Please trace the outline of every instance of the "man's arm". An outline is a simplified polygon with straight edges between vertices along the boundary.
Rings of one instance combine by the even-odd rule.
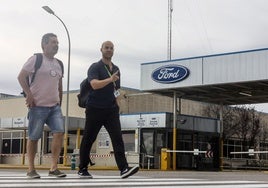
[[[62,82],[62,77],[59,81],[59,88],[58,86],[59,91],[60,105],[62,104],[63,91]]]
[[[118,72],[120,71],[116,71],[113,75],[110,75],[112,76],[103,80],[100,80],[94,79],[90,81],[91,87],[95,90],[100,89],[113,82],[117,81],[119,79]]]
[[[26,95],[26,105],[29,107],[31,107],[35,105],[34,102],[33,98],[29,85],[27,77],[31,74],[31,73],[27,71],[22,69],[19,74],[17,78],[19,82],[19,83],[21,86]]]

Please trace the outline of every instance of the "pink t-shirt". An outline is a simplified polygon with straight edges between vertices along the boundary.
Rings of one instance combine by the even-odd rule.
[[[58,88],[59,84],[59,81],[62,77],[62,70],[60,65],[56,59],[50,59],[43,55],[43,61],[40,68],[37,70],[34,81],[30,84],[30,89],[33,95],[36,106],[39,106],[50,107],[60,103],[59,92]],[[34,73],[34,67],[36,59],[36,58],[35,54],[34,56],[30,57],[26,63],[24,64],[23,69],[29,72]]]

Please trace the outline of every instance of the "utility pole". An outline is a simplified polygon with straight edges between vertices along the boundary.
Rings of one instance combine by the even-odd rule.
[[[172,18],[173,6],[173,2],[172,0],[168,0],[168,45],[167,43],[168,47],[168,55],[167,53],[168,60],[171,60],[172,46]]]
[[[170,60],[172,59],[172,22],[173,4],[173,2],[172,0],[168,0],[168,34],[167,55],[167,59]],[[176,128],[177,122],[177,94],[175,91],[173,94],[173,149],[171,150],[175,151],[176,150],[177,134],[177,126]],[[172,155],[172,162],[173,170],[176,170],[176,152],[173,152]]]

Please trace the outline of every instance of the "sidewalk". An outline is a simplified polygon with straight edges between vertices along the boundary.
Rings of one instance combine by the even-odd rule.
[[[16,165],[4,164],[0,164],[0,169],[27,169],[28,167],[28,165]],[[106,167],[94,166],[90,166],[89,169],[92,170],[117,170],[117,167]],[[35,168],[38,169],[42,170],[46,170],[50,169],[50,166],[46,165],[35,165]],[[71,170],[71,166],[66,166],[59,164],[58,167],[61,170]],[[76,167],[76,170],[78,170],[78,167]]]

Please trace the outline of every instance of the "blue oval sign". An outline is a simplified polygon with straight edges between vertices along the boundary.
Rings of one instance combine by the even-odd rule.
[[[184,80],[189,75],[189,71],[186,67],[179,65],[166,65],[168,66],[163,66],[156,69],[152,72],[151,76],[153,80],[160,83],[164,83],[165,84],[178,82]]]

